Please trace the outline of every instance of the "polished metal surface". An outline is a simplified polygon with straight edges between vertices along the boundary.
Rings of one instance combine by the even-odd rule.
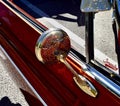
[[[60,61],[60,62],[64,63],[67,67],[72,73],[73,75],[73,79],[80,89],[86,93],[87,94],[93,97],[96,97],[98,93],[96,89],[95,88],[92,83],[83,76],[78,74],[71,66],[66,60],[66,58],[70,50],[70,40],[68,35],[67,34],[67,33],[60,29],[51,29],[47,31],[42,34],[39,38],[36,44],[35,51],[37,57],[39,61],[43,62],[44,63],[49,63],[53,62],[52,63]]]
[[[111,8],[111,6],[109,0],[82,0],[81,3],[81,7],[80,7],[82,12],[93,12],[104,11],[112,9]]]
[[[4,0],[0,1],[1,3],[2,1],[2,5],[3,4],[7,7],[14,13],[19,17],[30,26],[39,33],[41,34],[47,29],[41,25],[39,25],[36,23],[31,19],[19,10],[12,5],[9,0],[5,0],[3,1]]]
[[[74,60],[72,61],[74,61],[78,64],[79,64],[82,69],[83,69],[83,71],[93,78],[93,79],[102,85],[107,89],[109,89],[110,92],[114,94],[119,98],[120,98],[120,86],[108,78],[102,74],[97,70],[89,65],[85,63],[76,55],[72,52],[70,52],[68,56],[72,59]]]
[[[70,49],[70,41],[68,36],[67,33],[60,29],[56,28],[54,29],[50,29],[44,32],[39,38],[36,44],[35,51],[37,57],[39,61],[43,62],[44,63],[56,62],[60,60],[59,59],[62,55],[62,58],[65,58],[67,55]]]
[[[78,77],[73,77],[73,78],[75,82],[81,90],[82,90],[87,94],[93,97],[96,97],[98,94],[97,90],[95,88],[91,82],[90,84],[90,81],[86,79],[86,78],[81,75],[78,75]],[[83,82],[87,82],[85,84],[81,84],[80,80],[81,82],[81,78]]]

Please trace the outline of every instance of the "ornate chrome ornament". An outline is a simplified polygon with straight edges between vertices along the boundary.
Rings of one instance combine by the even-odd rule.
[[[70,40],[68,35],[67,34],[67,33],[60,29],[51,29],[49,30],[44,32],[39,38],[36,44],[35,51],[37,57],[39,61],[41,61],[43,63],[49,63],[53,62],[52,63],[60,61],[60,62],[64,63],[67,67],[68,68],[69,68],[73,75],[73,79],[80,89],[86,93],[87,94],[93,97],[96,97],[98,93],[97,92],[97,91],[93,85],[88,79],[81,75],[76,72],[72,67],[66,60],[66,58],[69,52],[71,46],[70,45]]]

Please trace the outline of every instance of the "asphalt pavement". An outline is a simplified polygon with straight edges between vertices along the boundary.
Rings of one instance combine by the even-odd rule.
[[[15,69],[11,63],[10,62],[6,55],[4,53],[0,45],[0,106],[29,106],[27,102],[26,102],[24,97],[20,90],[19,89],[16,84],[13,80],[9,73],[10,71],[15,70]]]

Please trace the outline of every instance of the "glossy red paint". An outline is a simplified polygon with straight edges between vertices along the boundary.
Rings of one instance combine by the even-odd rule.
[[[98,95],[95,99],[89,96],[79,89],[74,82],[72,77],[74,76],[72,74],[65,65],[61,63],[51,64],[43,64],[37,60],[37,59],[34,52],[36,42],[40,34],[37,32],[19,17],[11,11],[4,5],[0,2],[0,11],[1,9],[0,16],[0,24],[1,22],[0,29],[0,43],[4,48],[10,56],[21,71],[35,89],[48,105],[62,105],[89,106],[99,106],[104,105],[119,106],[120,104],[120,100],[114,95],[96,81],[84,73],[80,66],[71,59],[68,56],[67,60],[73,67],[75,70],[87,78],[91,81],[98,91]],[[32,101],[34,105],[38,106],[37,102]],[[28,94],[24,93],[26,97]],[[37,98],[37,97],[38,96],[34,97]]]
[[[113,64],[110,62],[109,62],[108,58],[105,60],[103,60],[105,66],[113,70],[114,71],[118,71],[118,70],[117,66]]]

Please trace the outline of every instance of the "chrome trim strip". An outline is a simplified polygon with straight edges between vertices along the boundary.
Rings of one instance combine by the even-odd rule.
[[[34,93],[36,96],[44,106],[48,106],[42,98],[37,92],[26,78],[22,73],[20,70],[12,60],[2,46],[0,45],[1,50],[2,50],[11,63],[15,68],[24,80],[30,88]]]
[[[88,69],[93,76],[94,74],[96,81],[97,81],[109,90],[113,93],[116,94],[120,99],[120,86],[119,86],[108,78],[106,77],[102,74],[92,67],[88,65],[87,64]]]
[[[98,71],[96,69],[85,63],[77,56],[72,52],[70,52],[68,56],[72,59],[83,68],[83,71],[95,80],[106,88],[114,94],[119,98],[120,98],[120,86],[115,83],[105,76]]]
[[[9,1],[5,0],[1,1],[0,2],[3,4],[10,10],[19,17],[30,26],[39,33],[41,34],[45,31],[47,30],[43,27],[39,25],[33,21],[28,17],[25,15],[20,11],[13,6]]]
[[[90,76],[105,87],[109,89],[111,92],[115,94],[120,98],[120,86],[119,86],[115,83],[106,77],[95,69],[81,61],[74,53],[74,55],[70,53],[69,54],[70,59],[71,58],[80,65],[87,74],[89,74],[89,76]],[[9,2],[6,0],[2,1],[0,1],[1,2],[13,12],[22,19],[24,20],[22,21],[24,21],[38,32],[41,34],[42,34],[42,30],[41,33],[39,28],[39,30],[35,27],[37,26],[32,25],[34,24],[30,22],[33,21],[32,22],[34,21],[30,20],[29,22],[29,20],[28,16],[26,21],[26,16],[25,15],[18,12],[18,9],[17,11],[13,9],[7,4],[4,2]]]

